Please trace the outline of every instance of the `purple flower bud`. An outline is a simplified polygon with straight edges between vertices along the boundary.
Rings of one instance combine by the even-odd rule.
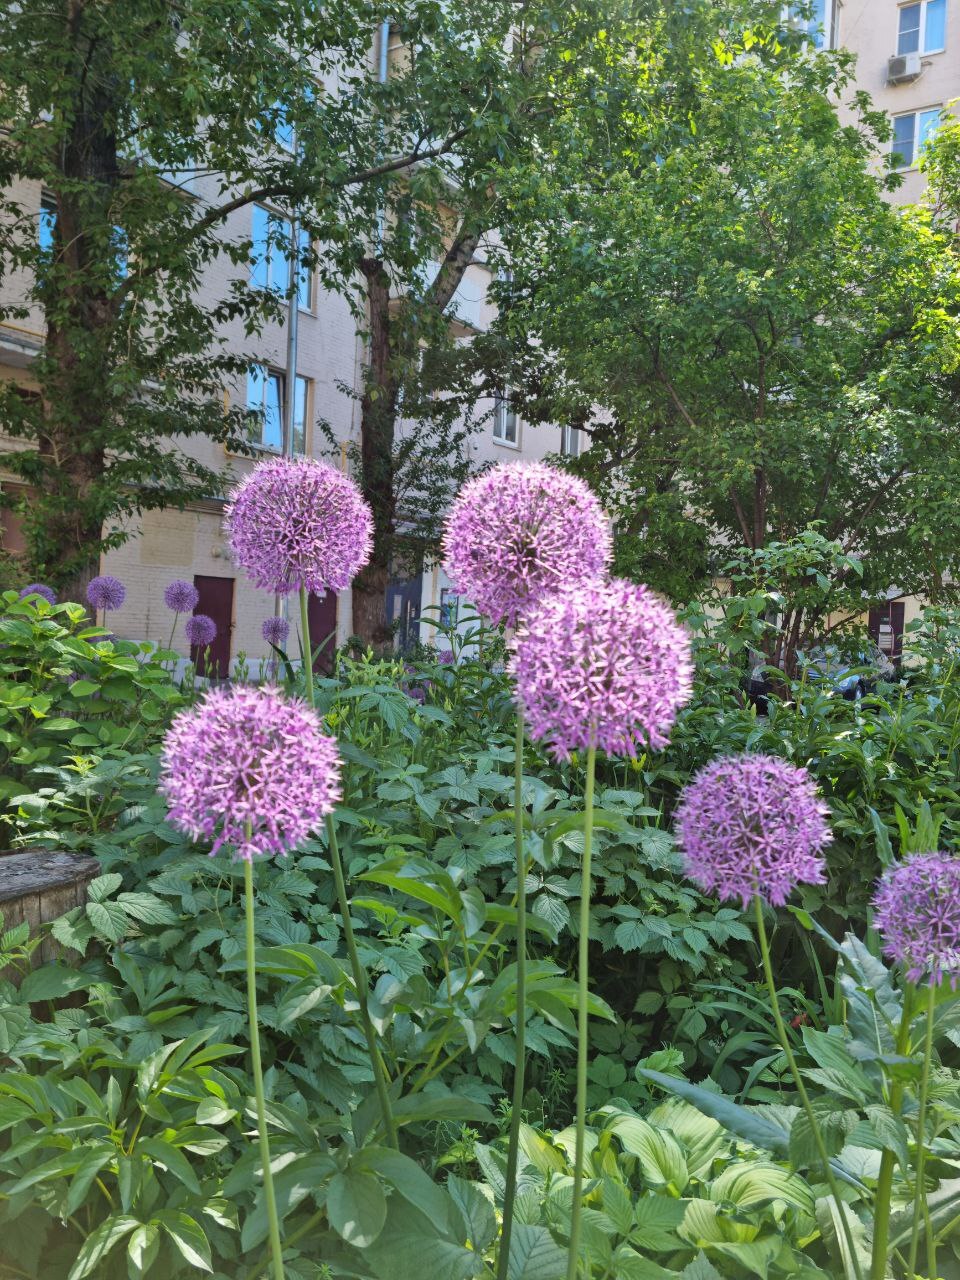
[[[512,664],[519,698],[533,737],[544,741],[557,759],[567,759],[572,751],[597,747],[612,755],[634,756],[645,749],[663,747],[678,711],[691,695],[692,671],[689,639],[668,605],[646,587],[621,579],[587,584],[543,599],[522,623]]]
[[[739,899],[745,908],[756,894],[780,907],[799,883],[820,884],[826,879],[822,851],[832,838],[827,820],[828,810],[807,770],[770,755],[746,754],[717,759],[699,771],[683,792],[674,824],[688,875],[705,889],[723,900]]]
[[[578,478],[544,464],[513,463],[497,466],[465,484],[449,512],[443,542],[444,568],[457,589],[494,623],[514,625],[546,595],[604,575],[611,559],[611,538],[603,510],[591,489]]]
[[[374,518],[353,479],[318,460],[274,458],[260,463],[232,492],[226,513],[231,548],[235,563],[246,571],[256,587],[284,594],[304,588],[317,595],[346,588],[370,557]]]
[[[121,607],[126,597],[126,589],[120,580],[110,575],[102,575],[92,579],[87,588],[87,601],[95,609],[111,610]]]
[[[196,607],[199,602],[199,592],[192,583],[184,580],[175,580],[168,585],[164,593],[164,601],[167,607],[177,613],[191,613]]]
[[[199,705],[177,714],[167,734],[161,758],[160,789],[167,802],[169,822],[195,840],[212,840],[211,856],[226,844],[232,845],[238,858],[286,854],[310,836],[340,799],[340,762],[335,739],[324,734],[317,713],[303,702],[286,699],[275,687],[237,686],[229,690],[212,690]]]
[[[946,978],[954,988],[960,978],[960,859],[942,851],[914,855],[886,870],[879,883],[874,899],[874,926],[882,937],[884,955],[903,966],[908,980],[916,984],[925,978],[932,985],[937,986]]]
[[[191,646],[204,648],[213,643],[217,634],[217,628],[215,622],[208,615],[196,614],[189,618],[185,624],[185,631]]]
[[[22,600],[31,595],[37,595],[41,597],[51,605],[55,605],[57,601],[56,595],[52,588],[44,584],[36,583],[27,586],[22,589],[19,594],[19,599]]]
[[[262,627],[262,634],[265,641],[278,648],[283,648],[287,641],[290,629],[290,624],[285,618],[278,616],[273,616],[264,620]]]

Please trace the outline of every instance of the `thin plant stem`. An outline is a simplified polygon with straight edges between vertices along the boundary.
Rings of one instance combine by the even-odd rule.
[[[351,918],[342,863],[332,815],[328,815],[326,821],[329,848],[339,907],[343,923],[344,935],[359,1006],[362,1026],[371,1062],[384,1127],[388,1144],[394,1148],[398,1147],[397,1133],[391,1106],[385,1065],[381,1056],[369,1011],[367,997],[367,977],[357,951]]]
[[[244,864],[246,942],[246,965],[248,1013],[251,1053],[265,1199],[267,1211],[272,1269],[274,1280],[285,1280],[279,1222],[272,1174],[262,1068],[257,1007],[255,950],[254,905],[252,859],[246,858]]]
[[[326,824],[330,857],[345,940],[360,1012],[363,1031],[367,1045],[387,1141],[391,1147],[398,1148],[397,1134],[390,1102],[386,1068],[380,1053],[368,1006],[368,991],[367,976],[358,954],[353,930],[342,862],[333,815],[327,815]],[[311,642],[308,609],[308,593],[302,586],[299,592],[306,695],[309,705],[315,705]]]
[[[885,1280],[887,1272],[887,1262],[893,1179],[897,1155],[889,1148],[885,1148],[882,1155],[874,1201],[874,1225],[870,1280]],[[897,1056],[906,1056],[910,1046],[910,1027],[913,1006],[912,987],[904,995],[904,1004],[895,1044]],[[904,1086],[902,1080],[894,1079],[890,1087],[889,1107],[895,1117],[899,1117],[902,1109]]]
[[[523,711],[518,709],[516,725],[514,778],[514,828],[517,884],[516,900],[517,922],[515,1065],[501,1236],[498,1255],[497,1280],[506,1280],[508,1268],[518,1168],[520,1130],[525,1077],[526,965],[526,859],[524,849],[522,786],[524,735]]]
[[[916,1180],[911,1236],[908,1260],[908,1271],[911,1276],[915,1274],[919,1242],[920,1226],[925,1195],[924,1186],[924,1175],[926,1156],[925,1129],[933,1044],[934,1020],[937,988],[931,982],[927,995],[923,1061],[920,1087],[917,1126],[917,1157]],[[928,1224],[927,1235],[928,1254],[932,1249],[931,1230]],[[932,1259],[928,1256],[927,1263],[928,1271],[932,1271]]]
[[[172,626],[167,648],[168,650],[172,650],[173,643],[177,624],[179,617],[179,611],[175,611],[174,617],[174,621]]]
[[[804,1111],[811,1128],[818,1155],[823,1165],[826,1180],[836,1205],[846,1243],[857,1280],[862,1280],[862,1274],[844,1204],[823,1138],[805,1086],[796,1063],[782,1015],[771,963],[769,944],[763,917],[762,902],[759,895],[754,895],[754,909],[764,974],[779,1042],[783,1050]]]
[[[578,948],[578,984],[577,1007],[578,1046],[577,1061],[575,1166],[567,1267],[567,1280],[576,1280],[579,1261],[579,1245],[586,1119],[588,1004],[589,986],[589,949],[591,886],[591,866],[596,748],[591,745],[587,755],[584,801],[584,849],[582,866]]]

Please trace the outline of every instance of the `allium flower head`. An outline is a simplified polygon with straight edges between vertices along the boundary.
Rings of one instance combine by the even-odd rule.
[[[35,583],[27,586],[22,589],[19,594],[19,599],[22,600],[31,595],[39,595],[51,605],[55,605],[57,601],[56,595],[52,588],[44,584]]]
[[[103,609],[107,610],[120,608],[124,602],[126,595],[126,589],[121,581],[112,575],[103,575],[92,578],[87,589],[87,601],[95,609]]]
[[[450,509],[443,540],[444,568],[457,589],[495,624],[503,622],[513,626],[546,595],[604,575],[611,559],[611,538],[603,510],[591,489],[581,479],[544,464],[513,463],[497,466],[465,484]]]
[[[175,580],[168,585],[164,593],[164,601],[167,607],[177,613],[191,613],[196,607],[199,602],[199,593],[193,584],[184,580]]]
[[[213,619],[203,614],[197,614],[190,617],[185,624],[185,630],[188,640],[192,646],[203,648],[213,643],[217,634],[217,626]]]
[[[567,759],[572,751],[596,746],[612,755],[634,756],[643,749],[663,747],[678,711],[691,694],[692,674],[689,639],[668,605],[646,587],[620,579],[595,582],[545,598],[523,621],[512,663],[519,697],[533,736],[544,741],[557,759]]]
[[[881,878],[874,897],[874,925],[882,937],[884,954],[904,967],[908,981],[918,983],[925,977],[931,985],[939,985],[946,977],[955,988],[960,977],[960,859],[943,852],[931,852],[912,856],[888,869]]]
[[[245,570],[256,587],[285,594],[303,588],[318,595],[346,588],[370,557],[374,519],[354,480],[329,465],[313,459],[274,458],[262,462],[233,490],[226,514],[234,562]]]
[[[279,616],[273,616],[265,619],[262,625],[262,634],[265,642],[282,649],[288,638],[291,624],[284,618]]]
[[[688,875],[723,900],[739,899],[745,908],[756,894],[779,907],[799,883],[822,884],[826,873],[822,851],[832,838],[827,820],[828,808],[818,796],[814,782],[808,771],[771,755],[745,754],[717,759],[700,770],[684,790],[674,824]]]
[[[228,844],[239,858],[285,854],[305,840],[334,808],[340,797],[340,763],[335,739],[323,734],[317,713],[300,701],[288,700],[274,687],[236,686],[227,691],[212,690],[201,703],[176,715],[166,736],[161,759],[160,789],[168,805],[168,821],[194,840],[212,840],[211,857]]]

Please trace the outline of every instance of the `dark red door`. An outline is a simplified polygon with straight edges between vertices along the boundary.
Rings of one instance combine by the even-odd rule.
[[[199,594],[199,601],[193,613],[208,615],[217,627],[217,635],[209,648],[209,669],[206,661],[207,651],[191,645],[191,659],[200,675],[206,675],[212,678],[226,678],[229,674],[233,620],[234,578],[194,575],[193,583]]]
[[[310,630],[311,646],[315,654],[314,671],[319,673],[328,674],[332,671],[336,644],[337,616],[337,596],[335,592],[329,591],[322,597],[311,594],[308,601],[308,621]]]

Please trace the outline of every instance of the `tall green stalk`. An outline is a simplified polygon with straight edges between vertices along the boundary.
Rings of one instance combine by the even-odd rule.
[[[917,1156],[916,1183],[908,1267],[908,1275],[916,1274],[916,1265],[919,1243],[920,1222],[925,1197],[924,1176],[926,1153],[925,1130],[932,1056],[936,992],[936,988],[932,983],[929,987],[926,1008],[924,1051],[920,1089],[917,1128]],[[928,1250],[927,1267],[929,1275],[935,1274],[935,1244],[929,1218],[927,1214],[927,1246]]]
[[[836,1205],[845,1240],[857,1280],[862,1280],[862,1274],[846,1212],[846,1208],[841,1198],[838,1184],[830,1163],[830,1159],[805,1086],[796,1063],[782,1015],[771,963],[769,944],[763,918],[762,901],[759,895],[754,896],[754,909],[764,974],[769,995],[778,1039],[785,1056],[804,1111],[811,1128],[818,1154],[823,1165],[825,1177]]]
[[[386,1068],[382,1058],[369,1012],[367,975],[358,954],[350,913],[350,907],[335,825],[332,815],[328,815],[326,822],[329,852],[346,945],[358,1003],[363,1031],[366,1041],[380,1107],[382,1120],[388,1144],[394,1148],[398,1147],[397,1133],[390,1100]],[[315,705],[311,644],[308,611],[308,596],[305,588],[300,588],[300,601],[306,695],[309,705]]]
[[[568,1252],[567,1280],[576,1280],[578,1267],[586,1119],[588,1010],[587,1005],[589,993],[589,946],[591,891],[591,868],[596,748],[590,746],[587,756],[584,804],[584,849],[582,866],[578,950],[578,983],[577,1016],[578,1040],[576,1096],[576,1131],[574,1181]]]
[[[517,711],[514,780],[514,826],[517,890],[516,1030],[515,1067],[507,1162],[502,1228],[498,1255],[497,1278],[503,1280],[507,1277],[518,1169],[520,1129],[525,1077],[526,965],[526,860],[524,847],[522,784],[524,737],[524,722],[522,710]]]
[[[897,1156],[891,1149],[885,1148],[882,1155],[874,1201],[874,1225],[870,1280],[885,1280],[887,1272],[887,1261],[893,1180]],[[905,993],[903,1010],[895,1044],[895,1050],[898,1056],[906,1056],[910,1047],[910,1026],[913,1008],[912,987]],[[890,1086],[889,1107],[894,1116],[899,1117],[902,1109],[904,1090],[903,1082],[895,1078]]]
[[[272,1174],[263,1080],[257,1006],[256,981],[253,874],[252,859],[244,859],[247,1001],[252,1064],[265,1198],[268,1219],[270,1250],[274,1280],[284,1280],[281,1237]]]

